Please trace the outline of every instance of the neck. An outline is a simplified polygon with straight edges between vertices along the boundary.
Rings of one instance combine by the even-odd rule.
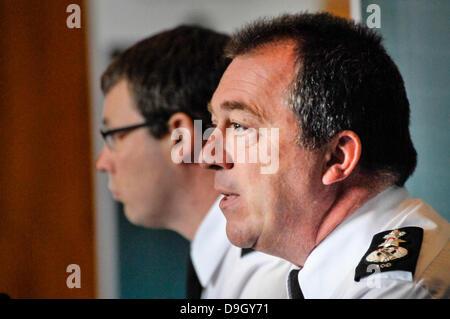
[[[310,254],[314,249],[318,245],[342,222],[368,201],[391,185],[383,182],[374,182],[372,177],[364,181],[360,176],[357,181],[353,180],[349,180],[344,184],[339,186],[334,193],[334,198],[326,210],[321,214],[322,218],[309,223],[309,229],[303,229],[305,236],[297,236],[295,245],[302,248],[295,251],[291,257],[290,261],[298,266],[302,267]]]
[[[342,222],[364,204],[381,191],[377,191],[363,187],[356,187],[356,186],[344,191],[336,200],[333,204],[328,213],[327,213],[319,226],[316,237],[315,246],[316,246],[324,239]]]
[[[177,232],[189,241],[193,240],[198,228],[213,204],[219,195],[214,189],[214,172],[202,169],[197,165],[193,165],[189,167],[184,167],[177,186],[176,194],[173,198],[177,199],[173,208],[174,216],[169,222],[169,228]]]

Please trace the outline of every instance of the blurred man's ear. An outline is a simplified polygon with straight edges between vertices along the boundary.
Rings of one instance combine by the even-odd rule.
[[[177,112],[172,115],[168,121],[168,127],[170,139],[170,146],[172,150],[172,160],[177,163],[193,163],[194,137],[194,124],[192,118],[185,113],[181,112]]]
[[[324,173],[322,177],[322,181],[324,185],[330,185],[334,183],[345,179],[353,172],[359,161],[361,154],[361,142],[358,135],[352,131],[347,130],[341,132],[329,142],[325,155],[326,157],[326,165]]]

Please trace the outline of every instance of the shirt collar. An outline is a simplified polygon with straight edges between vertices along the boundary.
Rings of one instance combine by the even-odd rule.
[[[231,245],[226,235],[226,220],[221,211],[219,206],[219,202],[223,197],[219,197],[212,206],[200,225],[191,244],[191,250],[190,252],[193,264],[200,282],[203,287],[206,287],[214,273],[219,267],[228,249]]]
[[[373,235],[380,231],[383,227],[392,217],[395,213],[397,206],[404,200],[409,197],[408,191],[404,188],[393,186],[380,193],[375,197],[370,200],[348,217],[340,224],[312,251],[298,275],[299,283],[302,291],[305,298],[330,298],[334,292],[348,277],[349,271],[354,272],[357,265],[369,246],[371,242]]]

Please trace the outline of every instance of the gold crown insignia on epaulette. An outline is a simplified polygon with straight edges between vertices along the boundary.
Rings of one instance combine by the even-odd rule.
[[[382,237],[386,240],[378,246],[383,248],[377,249],[371,253],[365,259],[370,262],[386,262],[406,256],[408,254],[408,250],[402,247],[401,248],[399,244],[407,241],[398,238],[406,234],[406,232],[397,230],[393,230],[388,234]]]

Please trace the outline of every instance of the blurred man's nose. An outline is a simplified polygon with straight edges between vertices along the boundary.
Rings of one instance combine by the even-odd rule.
[[[109,157],[109,151],[105,145],[102,149],[102,150],[96,161],[96,168],[98,171],[105,172],[111,172],[113,167],[112,163]]]
[[[231,158],[227,153],[225,146],[226,142],[221,131],[216,128],[207,141],[203,147],[200,153],[199,159],[199,163],[202,168],[209,169],[219,170],[220,169],[229,169],[233,168],[233,162]]]

